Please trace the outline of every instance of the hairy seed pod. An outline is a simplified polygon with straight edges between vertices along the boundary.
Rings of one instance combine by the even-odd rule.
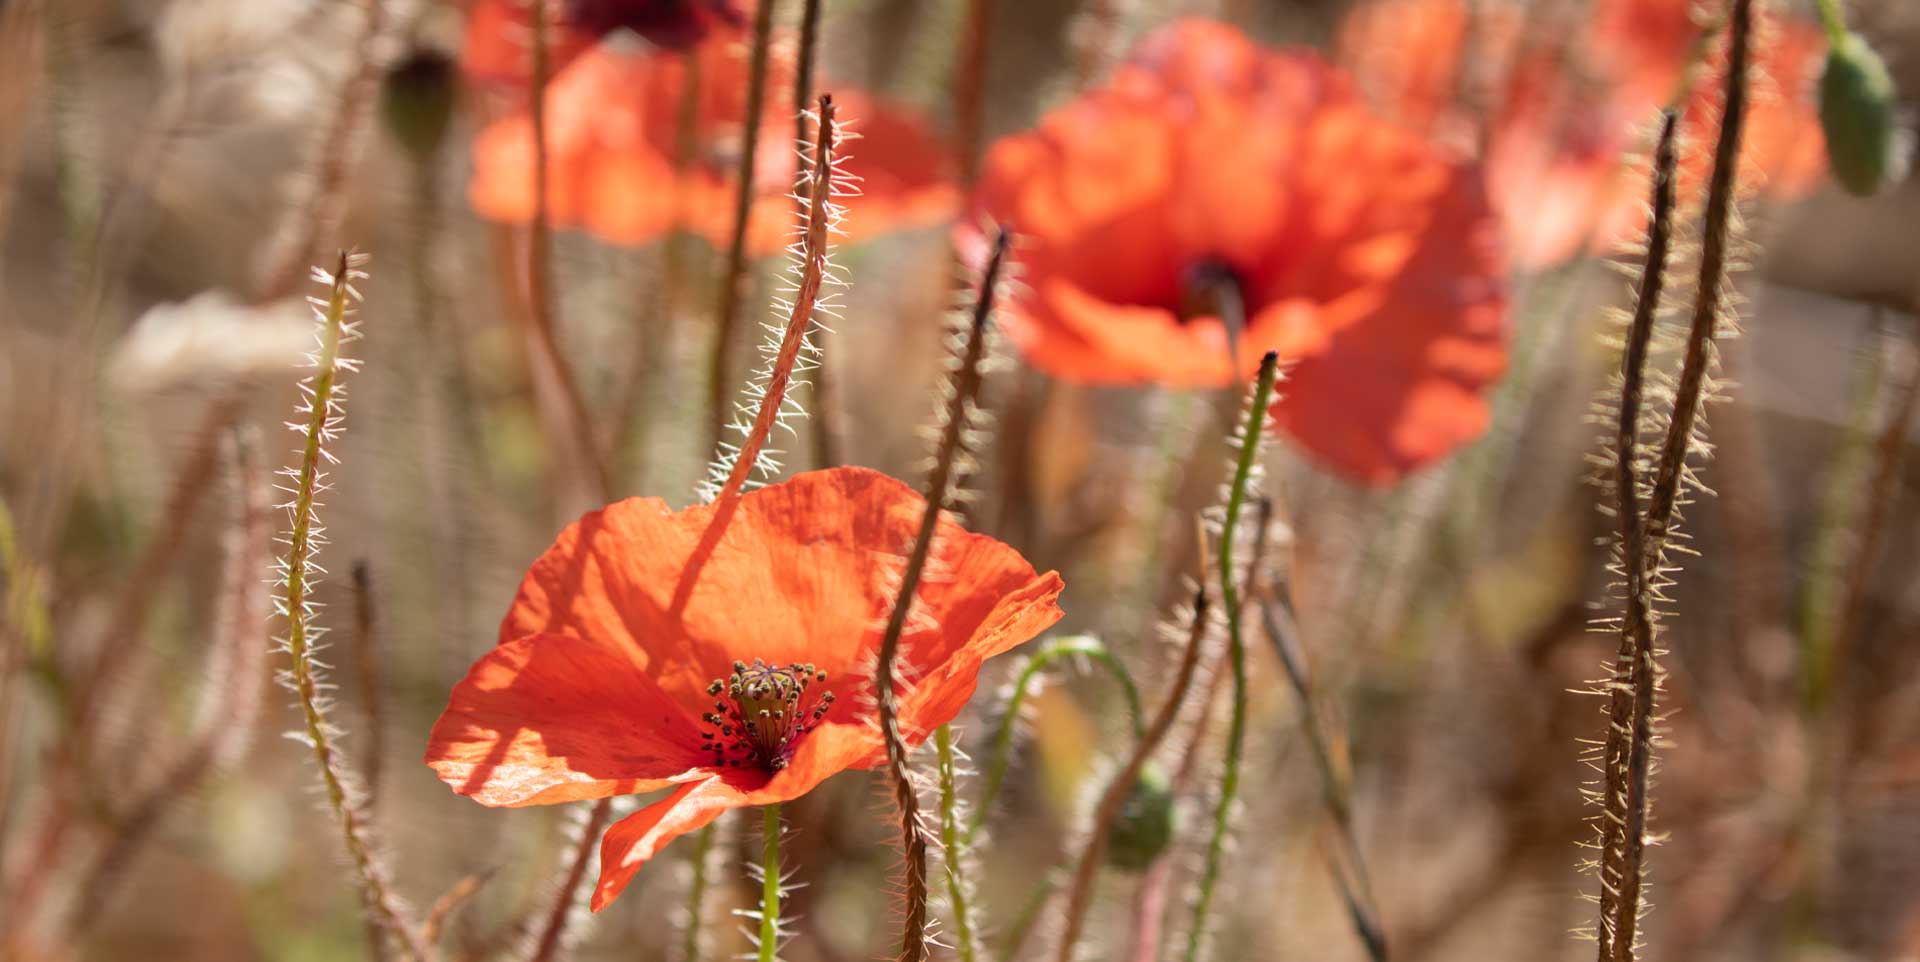
[[[1109,864],[1129,872],[1143,870],[1165,851],[1175,834],[1174,798],[1166,774],[1159,766],[1149,763],[1141,771],[1121,808],[1115,821],[1107,854]]]
[[[1849,31],[1830,47],[1820,82],[1820,114],[1832,174],[1847,191],[1858,196],[1868,196],[1905,177],[1909,150],[1906,135],[1900,129],[1894,83],[1881,57],[1857,34]]]
[[[410,52],[389,70],[381,85],[381,105],[383,120],[394,138],[415,158],[425,158],[435,153],[443,142],[451,121],[456,99],[456,81],[454,63],[447,54],[436,49],[423,47]]]

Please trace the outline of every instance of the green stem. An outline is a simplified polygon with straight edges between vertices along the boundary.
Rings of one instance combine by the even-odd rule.
[[[1821,22],[1827,33],[1831,45],[1837,47],[1844,43],[1848,33],[1843,10],[1839,0],[1818,0],[1818,10]]]
[[[1185,952],[1186,962],[1196,962],[1201,956],[1207,922],[1219,876],[1227,836],[1240,779],[1240,765],[1247,725],[1247,667],[1238,585],[1235,580],[1234,548],[1236,532],[1267,420],[1267,413],[1277,376],[1278,354],[1270,351],[1264,356],[1249,400],[1238,458],[1230,485],[1218,552],[1218,569],[1223,607],[1227,618],[1229,634],[1229,658],[1232,674],[1232,703],[1223,776]]]
[[[993,740],[993,749],[981,797],[966,829],[965,840],[970,842],[991,811],[1010,768],[1014,738],[1021,710],[1035,678],[1055,661],[1068,656],[1085,656],[1106,669],[1119,685],[1126,701],[1135,742],[1144,734],[1145,726],[1138,689],[1124,663],[1097,638],[1086,634],[1051,640],[1043,645],[1028,658],[1018,675]]]
[[[762,875],[762,890],[757,962],[777,962],[779,931],[781,884],[780,845],[781,825],[779,803],[763,806]]]
[[[965,875],[971,833],[962,831],[957,793],[954,737],[950,723],[940,726],[935,732],[940,792],[940,823],[949,896],[956,939],[955,948],[961,962],[975,962],[977,955],[969,898],[969,889]]]

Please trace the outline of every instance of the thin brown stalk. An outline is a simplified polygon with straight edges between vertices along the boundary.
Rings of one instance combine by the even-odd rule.
[[[350,643],[361,700],[363,719],[364,743],[361,773],[364,807],[371,813],[376,807],[383,768],[385,715],[377,637],[375,602],[368,563],[358,558],[352,565],[350,579],[352,594],[352,634]]]
[[[235,754],[252,730],[261,700],[262,673],[268,648],[261,627],[267,623],[269,610],[267,584],[258,574],[270,562],[271,516],[267,485],[250,442],[243,438],[232,446],[232,475],[238,495],[227,535],[217,617],[207,667],[208,680],[188,747],[140,797],[119,812],[108,840],[96,854],[78,889],[66,926],[71,937],[81,936],[84,925],[108,907],[128,868],[173,806],[190,795],[200,782]]]
[[[528,957],[529,962],[551,962],[558,957],[565,944],[564,937],[571,921],[578,911],[578,892],[586,877],[587,869],[598,847],[601,835],[610,819],[612,803],[610,798],[600,800],[593,805],[574,839],[564,873],[533,950]]]
[[[532,27],[530,112],[533,146],[534,210],[530,227],[527,260],[527,295],[531,322],[525,333],[534,357],[535,388],[559,403],[554,414],[574,446],[576,462],[603,503],[612,499],[612,478],[594,433],[584,396],[558,342],[558,308],[553,288],[551,215],[549,194],[550,158],[546,96],[550,70],[546,3],[534,2],[527,5]]]
[[[1374,962],[1386,962],[1389,954],[1384,925],[1353,825],[1348,783],[1334,764],[1334,748],[1327,732],[1322,727],[1297,621],[1285,597],[1285,586],[1275,585],[1263,589],[1260,610],[1264,629],[1281,663],[1299,707],[1302,730],[1314,758],[1322,790],[1322,798],[1339,844],[1339,851],[1323,853],[1364,950]]]
[[[345,217],[346,187],[362,154],[369,126],[368,115],[377,91],[381,68],[377,51],[388,20],[387,0],[360,0],[365,19],[354,47],[354,63],[329,120],[319,133],[309,165],[297,182],[297,192],[274,234],[258,287],[258,300],[273,301],[294,293],[323,244],[338,234]]]
[[[1654,157],[1652,211],[1646,257],[1622,363],[1622,386],[1615,440],[1614,510],[1624,578],[1626,611],[1613,677],[1609,682],[1609,723],[1602,756],[1603,814],[1601,824],[1599,955],[1601,962],[1631,962],[1637,925],[1641,909],[1641,860],[1645,832],[1647,779],[1650,765],[1652,708],[1658,676],[1655,661],[1655,588],[1663,545],[1649,545],[1652,517],[1642,513],[1642,412],[1646,363],[1662,294],[1673,230],[1676,113],[1665,112]]]
[[[462,877],[432,905],[423,922],[421,930],[421,941],[431,948],[437,944],[448,920],[456,911],[465,905],[493,878],[497,870],[491,868]]]
[[[987,328],[1010,239],[1004,231],[997,235],[973,305],[971,321],[952,380],[925,494],[926,502],[919,529],[902,575],[901,585],[879,647],[875,686],[893,793],[900,813],[906,864],[904,925],[897,962],[922,962],[928,952],[928,852],[930,841],[921,820],[908,745],[899,724],[896,674],[899,644],[938,530],[941,514],[949,502],[966,457],[966,437],[983,381],[982,364],[986,355]]]
[[[1198,668],[1208,625],[1208,597],[1204,587],[1195,592],[1190,630],[1173,681],[1161,707],[1129,757],[1101,795],[1094,809],[1092,830],[1082,850],[1069,886],[1062,934],[1055,954],[1059,962],[1072,962],[1093,893],[1093,884],[1107,847],[1116,818],[1144,768],[1176,723]]]
[[[962,35],[962,46],[954,85],[953,104],[956,128],[955,148],[962,194],[970,193],[978,178],[984,123],[985,82],[990,46],[994,0],[969,0]]]
[[[773,24],[776,0],[758,0],[754,19],[747,94],[738,167],[731,237],[721,277],[715,319],[715,332],[709,372],[709,449],[718,448],[728,421],[729,379],[739,334],[741,305],[745,297],[748,224],[752,206],[760,124],[767,91]]]
[[[1864,494],[1865,516],[1861,519],[1859,540],[1846,569],[1842,604],[1821,671],[1822,683],[1818,690],[1824,696],[1840,695],[1844,669],[1850,662],[1892,519],[1907,442],[1920,411],[1920,320],[1916,320],[1911,342],[1905,346],[1906,369],[1872,453],[1872,474]]]
[[[156,594],[175,567],[184,543],[198,528],[197,517],[217,474],[223,431],[242,409],[240,394],[230,394],[211,405],[175,477],[159,517],[162,525],[125,580],[104,631],[96,642],[91,663],[71,680],[71,693],[66,758],[76,771],[84,774],[91,753],[97,746],[94,736],[102,707],[110,702],[116,680],[142,649],[138,638]]]

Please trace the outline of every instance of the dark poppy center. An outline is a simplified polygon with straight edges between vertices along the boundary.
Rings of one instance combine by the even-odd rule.
[[[710,729],[702,733],[703,747],[712,753],[715,767],[760,767],[775,773],[789,764],[798,738],[816,727],[830,709],[835,697],[832,692],[823,692],[809,704],[802,704],[810,687],[825,682],[827,675],[812,664],[770,665],[757,658],[750,664],[735,660],[732,673],[726,680],[716,679],[708,686],[707,694],[726,699],[714,701],[714,710],[702,716]]]
[[[1228,326],[1230,336],[1244,325],[1246,280],[1239,270],[1225,259],[1217,256],[1207,256],[1193,262],[1182,272],[1178,318],[1183,324],[1200,317],[1215,317]]]

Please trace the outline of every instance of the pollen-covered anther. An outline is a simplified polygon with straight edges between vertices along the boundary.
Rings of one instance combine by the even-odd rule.
[[[715,766],[758,767],[772,773],[784,769],[791,759],[798,739],[818,725],[831,708],[835,698],[833,692],[823,692],[809,704],[803,703],[810,687],[826,682],[827,675],[813,664],[771,665],[756,657],[751,664],[735,660],[732,673],[726,680],[714,679],[705,691],[716,698],[714,710],[701,716],[710,729],[702,733],[703,747],[712,753]]]

